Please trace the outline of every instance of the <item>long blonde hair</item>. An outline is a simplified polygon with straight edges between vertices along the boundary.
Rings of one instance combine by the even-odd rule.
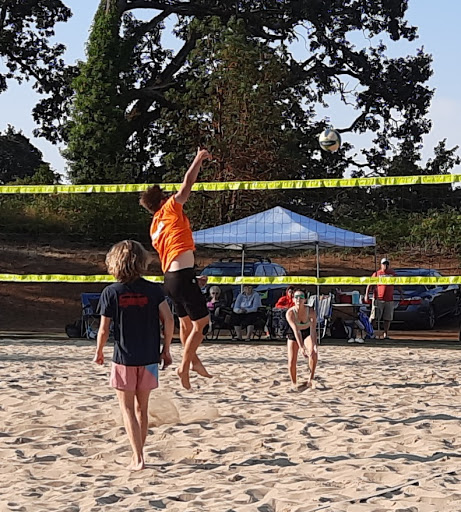
[[[220,287],[215,285],[210,287],[209,291],[210,297],[212,292],[217,294],[217,298],[219,298],[221,293],[221,289],[219,288]]]
[[[140,243],[134,240],[124,240],[114,245],[107,254],[105,262],[109,273],[115,277],[119,282],[126,283],[134,281],[143,275],[147,269],[153,258],[152,254],[147,251]]]

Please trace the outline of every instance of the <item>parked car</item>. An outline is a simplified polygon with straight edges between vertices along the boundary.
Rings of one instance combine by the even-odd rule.
[[[461,300],[460,289],[458,285],[406,285],[402,286],[404,297],[400,301],[400,294],[395,287],[394,298],[396,308],[394,311],[394,323],[402,323],[409,328],[420,329],[433,329],[437,320],[447,315],[451,315],[458,316],[461,312]],[[438,271],[432,269],[414,268],[396,268],[395,271],[398,277],[414,277],[418,276],[429,277],[442,277]]]
[[[285,276],[286,272],[285,268],[277,263],[273,263],[269,258],[248,258],[244,263],[242,275],[242,265],[240,260],[235,260],[231,258],[223,258],[206,266],[200,274],[212,277],[229,276],[233,277],[242,276]],[[254,288],[261,296],[263,305],[274,305],[281,296],[285,293],[286,285],[260,285]],[[229,307],[231,306],[241,289],[241,285],[220,285],[221,291],[221,297]],[[204,291],[207,293],[211,284],[208,284]]]

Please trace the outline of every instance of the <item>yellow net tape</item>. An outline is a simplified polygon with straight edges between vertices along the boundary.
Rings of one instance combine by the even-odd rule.
[[[210,182],[196,183],[193,187],[194,191],[212,192],[236,190],[256,190],[329,188],[387,186],[432,185],[452,184],[461,182],[461,174],[448,174],[446,175],[430,175],[387,177],[353,178],[333,179],[303,180],[257,181],[227,182]],[[10,185],[0,186],[0,194],[71,194],[94,193],[127,193],[142,192],[153,184],[108,184],[106,185],[36,185],[20,186]],[[160,183],[162,189],[169,192],[177,191],[181,184],[175,183]]]
[[[356,286],[361,285],[376,284],[413,285],[417,284],[442,286],[449,285],[461,285],[461,276],[429,277],[382,277],[376,278],[368,277],[346,276],[324,277],[318,278],[311,276],[289,276],[267,277],[211,277],[207,278],[209,284],[232,285],[249,284],[260,285],[312,285],[327,286],[350,285]],[[15,274],[0,274],[0,282],[55,283],[107,283],[116,281],[111,275],[72,275],[52,274],[48,275],[36,274],[21,275]],[[164,276],[145,276],[149,281],[161,283]]]

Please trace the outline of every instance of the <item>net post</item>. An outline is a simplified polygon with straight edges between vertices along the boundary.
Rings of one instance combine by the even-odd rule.
[[[316,292],[317,300],[316,298],[317,304],[317,326],[316,324],[317,332],[317,343],[320,344],[321,338],[320,339],[321,331],[320,322],[318,321],[318,317],[320,302],[320,285],[318,284],[318,280],[320,276],[320,272],[319,251],[319,244],[318,240],[315,244],[316,250],[316,275],[317,279]]]
[[[241,264],[241,276],[244,277],[244,273],[245,257],[245,247],[243,243],[242,245]],[[243,283],[241,283],[241,293],[243,293]]]

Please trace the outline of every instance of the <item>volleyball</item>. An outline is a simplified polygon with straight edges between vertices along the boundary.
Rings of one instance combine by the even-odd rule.
[[[341,138],[339,132],[331,128],[328,128],[322,132],[319,136],[319,142],[321,149],[326,151],[333,152],[337,151],[340,147],[341,143]]]

